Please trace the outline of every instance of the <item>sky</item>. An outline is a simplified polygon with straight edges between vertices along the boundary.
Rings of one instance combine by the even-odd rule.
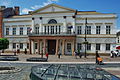
[[[18,6],[20,7],[20,13],[23,14],[27,14],[29,10],[30,11],[33,11],[37,9],[45,6],[49,4],[54,3],[60,5],[64,7],[75,9],[77,9],[79,11],[95,11],[103,13],[116,13],[118,17],[117,20],[117,27],[120,31],[120,17],[119,19],[120,13],[120,0],[0,0],[0,6],[4,6],[3,5],[7,7],[11,7]]]

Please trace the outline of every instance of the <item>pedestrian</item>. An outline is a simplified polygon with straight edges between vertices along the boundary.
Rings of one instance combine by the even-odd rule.
[[[13,52],[16,57],[16,50],[13,51]]]
[[[24,54],[27,54],[27,49],[25,48]]]
[[[59,60],[60,59],[61,53],[59,50],[58,55]]]
[[[48,61],[48,53],[46,53],[46,57]]]
[[[77,60],[77,54],[78,56],[77,52],[74,52],[75,57]]]

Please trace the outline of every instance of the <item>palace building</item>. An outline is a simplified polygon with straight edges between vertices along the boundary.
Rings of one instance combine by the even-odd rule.
[[[19,15],[19,7],[15,7],[15,9],[12,9],[9,11],[4,11],[8,8],[1,9],[0,14],[1,17],[0,22],[0,30],[1,34],[0,36],[3,37],[8,38],[10,43],[8,49],[6,49],[6,52],[10,52],[16,49],[17,48],[19,48],[21,52],[25,50],[26,47],[30,55],[31,54],[39,54],[48,52],[50,54],[58,54],[58,52],[60,52],[64,55],[74,55],[74,51],[78,52],[79,51],[84,52],[85,50],[85,43],[84,45],[85,40],[85,38],[88,43],[87,45],[86,43],[86,49],[87,53],[92,54],[93,54],[97,51],[102,54],[102,53],[106,54],[110,53],[110,52],[112,48],[116,43],[116,22],[117,16],[116,14],[106,13],[101,13],[94,11],[80,11],[64,7],[54,4],[50,4],[46,6],[41,8],[34,11],[30,11],[28,14],[24,15]],[[6,14],[10,15],[6,16],[2,16],[7,15]],[[11,13],[10,14],[8,13],[11,11]]]

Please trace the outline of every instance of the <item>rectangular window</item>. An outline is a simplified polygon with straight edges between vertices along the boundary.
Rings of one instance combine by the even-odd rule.
[[[82,50],[82,44],[81,43],[77,43],[77,48],[78,50]]]
[[[23,49],[23,43],[20,43],[20,49]]]
[[[100,34],[100,27],[102,26],[96,26],[96,34]]]
[[[16,43],[13,43],[13,49],[16,49]]]
[[[16,28],[13,28],[13,35],[16,35]]]
[[[71,34],[71,27],[68,27],[67,30],[67,34]]]
[[[29,43],[27,43],[27,49],[29,49]]]
[[[54,26],[51,26],[51,34],[54,34]]]
[[[91,26],[87,26],[86,29],[86,34],[91,34]]]
[[[110,26],[106,26],[106,34],[110,34],[110,29],[112,28]]]
[[[87,44],[87,50],[91,50],[91,44]]]
[[[44,26],[44,32],[46,35],[46,26]]]
[[[35,43],[35,49],[37,49],[37,43]]]
[[[61,31],[61,26],[59,24],[59,35]]]
[[[70,52],[71,52],[71,43],[67,43],[67,51]]]
[[[106,44],[106,50],[108,50],[109,52],[110,48],[110,44]]]
[[[81,26],[77,26],[78,30],[77,28],[77,34],[81,34],[82,28],[81,30]]]
[[[27,35],[29,35],[31,30],[31,28],[29,27],[27,27]]]
[[[23,35],[23,27],[20,27],[20,35]]]
[[[39,34],[39,27],[35,27],[35,34]]]
[[[6,35],[9,35],[9,28],[6,28]]]
[[[56,35],[57,33],[57,25],[56,27]]]
[[[96,44],[96,50],[100,50],[100,44]]]
[[[48,35],[49,33],[49,26],[47,27],[48,31]]]

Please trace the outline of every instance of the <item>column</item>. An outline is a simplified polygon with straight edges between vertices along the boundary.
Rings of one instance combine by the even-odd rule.
[[[34,31],[34,26],[35,22],[34,24],[34,18],[32,18],[32,34],[35,30]]]
[[[43,54],[47,53],[46,52],[46,39],[44,39],[43,42]]]
[[[57,39],[56,42],[56,51],[55,55],[58,55],[58,51],[59,45],[59,39]]]
[[[40,40],[38,40],[37,43],[38,54],[40,54]]]
[[[31,40],[29,40],[29,54],[32,54],[31,45]]]
[[[66,54],[65,53],[65,39],[63,39],[62,44],[62,55]]]
[[[73,40],[72,43],[72,56],[74,56],[75,46],[75,40]]]
[[[35,44],[33,39],[32,42],[32,54],[35,54]]]
[[[39,26],[40,26],[39,31],[40,35],[43,31],[42,28],[42,17],[40,17],[40,21]]]
[[[67,31],[67,27],[66,16],[63,16],[64,20],[63,23],[64,21],[63,26],[63,33],[66,33]]]
[[[42,48],[43,50],[42,45],[42,41],[40,41],[40,54],[42,54]]]

